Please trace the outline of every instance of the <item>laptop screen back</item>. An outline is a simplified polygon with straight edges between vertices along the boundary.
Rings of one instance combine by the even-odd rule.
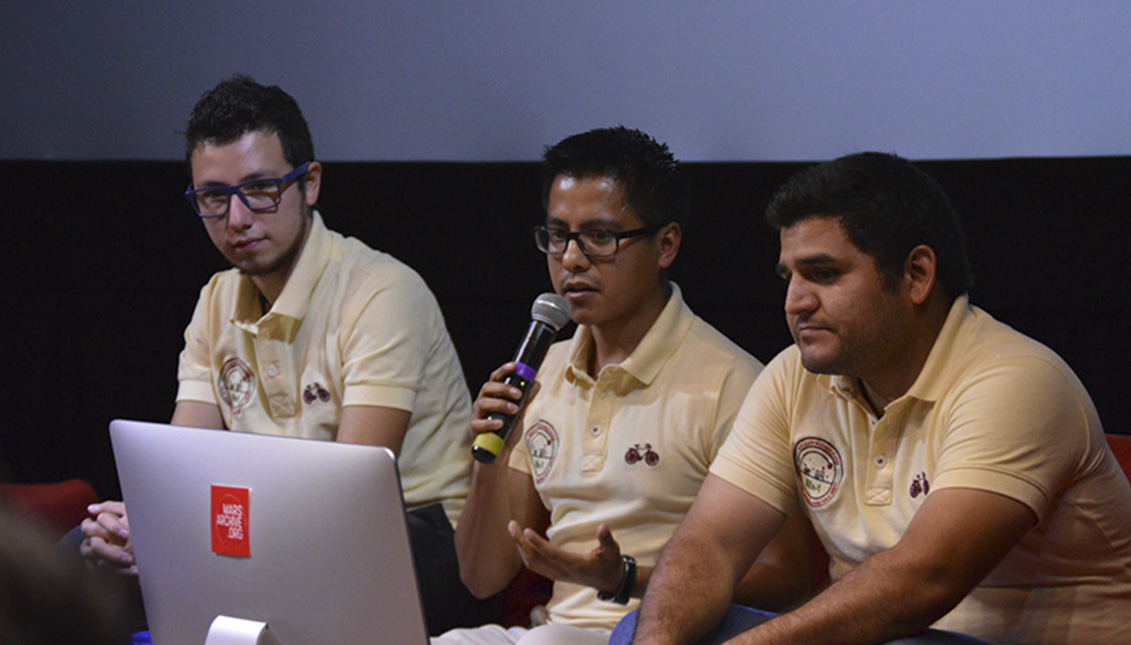
[[[128,516],[150,632],[156,645],[202,645],[212,620],[219,615],[264,622],[283,645],[318,644],[427,643],[405,521],[403,500],[393,453],[385,448],[116,420],[110,424],[111,439]]]

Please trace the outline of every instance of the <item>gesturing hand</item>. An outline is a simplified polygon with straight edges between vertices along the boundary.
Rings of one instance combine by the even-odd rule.
[[[513,519],[508,525],[508,531],[514,541],[527,568],[550,579],[584,585],[602,591],[611,592],[616,590],[620,585],[624,570],[620,549],[606,524],[599,525],[596,532],[598,546],[586,553],[580,554],[565,551],[554,546],[532,529],[520,527]]]

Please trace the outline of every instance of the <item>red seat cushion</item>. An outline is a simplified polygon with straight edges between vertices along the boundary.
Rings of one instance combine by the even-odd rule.
[[[87,515],[86,506],[99,500],[90,483],[82,479],[70,479],[61,482],[37,484],[0,484],[0,498],[13,508],[32,515],[41,520],[47,528],[53,530],[57,539],[78,525]]]
[[[1126,476],[1131,480],[1131,436],[1108,434],[1106,436],[1108,443],[1120,464]]]

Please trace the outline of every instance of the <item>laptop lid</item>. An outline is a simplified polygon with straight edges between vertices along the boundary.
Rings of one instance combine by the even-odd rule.
[[[386,448],[119,420],[110,423],[111,440],[133,539],[142,595],[153,642],[157,645],[202,645],[213,620],[219,615],[264,622],[282,645],[315,644],[427,643],[427,637],[410,549],[403,502],[394,454]]]

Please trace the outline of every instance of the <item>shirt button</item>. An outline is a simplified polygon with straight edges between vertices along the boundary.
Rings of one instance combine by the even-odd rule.
[[[600,428],[596,426],[595,426],[590,429],[591,436],[592,435],[597,437],[600,433]]]
[[[269,365],[266,370],[267,375],[270,377],[274,377],[278,374],[278,370],[277,366],[273,365]]]
[[[877,455],[874,459],[874,465],[878,468],[883,468],[887,464],[887,460],[885,456],[881,455]]]

